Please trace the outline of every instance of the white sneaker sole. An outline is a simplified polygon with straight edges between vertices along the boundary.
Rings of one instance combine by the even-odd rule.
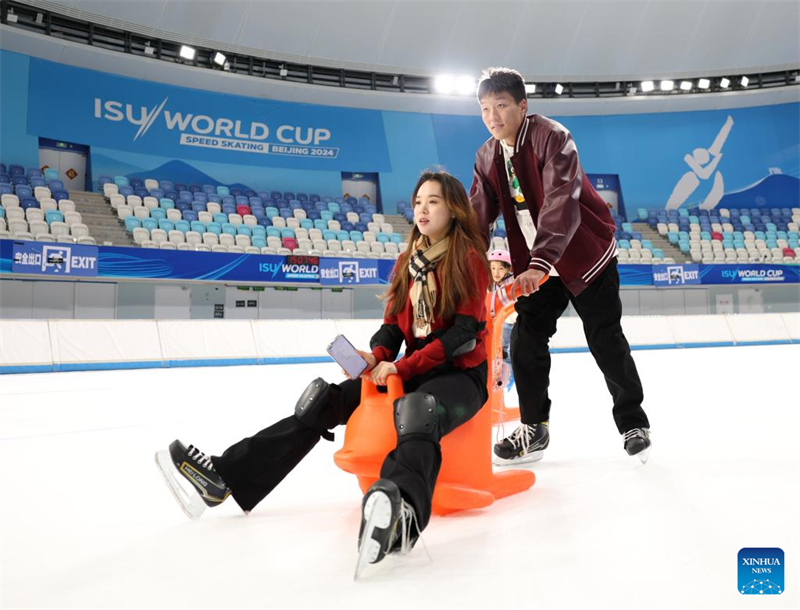
[[[519,464],[531,463],[540,461],[543,458],[544,450],[534,451],[529,453],[524,456],[509,459],[505,459],[493,454],[492,459],[494,465],[501,466],[511,466]]]
[[[207,507],[205,503],[189,481],[188,481],[180,474],[172,461],[169,451],[156,451],[155,458],[158,469],[161,472],[168,487],[183,511],[190,519],[196,519],[200,517]]]
[[[392,511],[391,502],[387,494],[381,491],[376,491],[369,496],[364,507],[364,514],[366,521],[365,528],[361,540],[358,559],[355,572],[354,580],[358,580],[367,564],[375,563],[380,552],[380,543],[372,537],[376,529],[387,529],[391,523]]]

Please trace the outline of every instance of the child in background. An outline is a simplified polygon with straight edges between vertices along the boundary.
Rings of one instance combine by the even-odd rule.
[[[514,282],[510,253],[505,250],[492,250],[488,255],[492,282],[490,290],[493,294],[489,314],[492,318],[497,312],[505,307],[511,300],[506,294],[506,288]],[[504,385],[507,389],[513,386],[513,376],[511,370],[510,347],[510,337],[516,317],[516,313],[512,313],[505,320],[502,333],[502,344],[504,367],[503,378],[505,382]]]

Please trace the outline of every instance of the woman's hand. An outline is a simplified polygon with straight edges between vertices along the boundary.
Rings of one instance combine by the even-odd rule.
[[[381,386],[385,386],[388,375],[397,374],[397,369],[394,363],[386,361],[380,363],[372,370],[371,377],[374,384]]]
[[[366,375],[370,371],[376,367],[377,361],[374,355],[368,352],[366,352],[359,350],[355,350],[367,363],[367,367],[362,373],[362,375]],[[351,378],[349,374],[343,369],[341,369],[342,374],[349,379]]]

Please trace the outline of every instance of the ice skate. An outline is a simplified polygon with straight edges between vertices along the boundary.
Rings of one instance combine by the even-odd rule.
[[[542,459],[544,450],[549,446],[549,422],[543,422],[538,424],[520,424],[514,432],[499,443],[495,444],[493,462],[497,465],[508,465],[535,462]]]
[[[184,512],[192,519],[198,519],[208,506],[218,506],[230,495],[230,491],[221,477],[215,470],[210,457],[204,454],[191,444],[187,449],[179,440],[174,440],[166,451],[158,451],[155,455],[156,463],[168,486]]]
[[[396,484],[386,479],[377,480],[364,496],[361,523],[359,534],[359,554],[354,578],[358,581],[366,565],[379,562],[389,553],[407,554],[412,548],[420,535],[416,521],[416,514],[410,504],[403,499]]]
[[[624,433],[624,447],[627,453],[631,456],[635,456],[639,458],[643,464],[647,462],[649,456],[651,445],[649,428],[634,428]]]

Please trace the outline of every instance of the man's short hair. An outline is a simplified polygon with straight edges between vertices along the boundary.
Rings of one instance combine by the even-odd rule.
[[[520,73],[513,69],[501,67],[493,67],[485,69],[481,76],[478,87],[478,99],[481,100],[486,96],[492,94],[496,95],[507,91],[514,99],[518,105],[526,97],[526,93],[524,80]]]

